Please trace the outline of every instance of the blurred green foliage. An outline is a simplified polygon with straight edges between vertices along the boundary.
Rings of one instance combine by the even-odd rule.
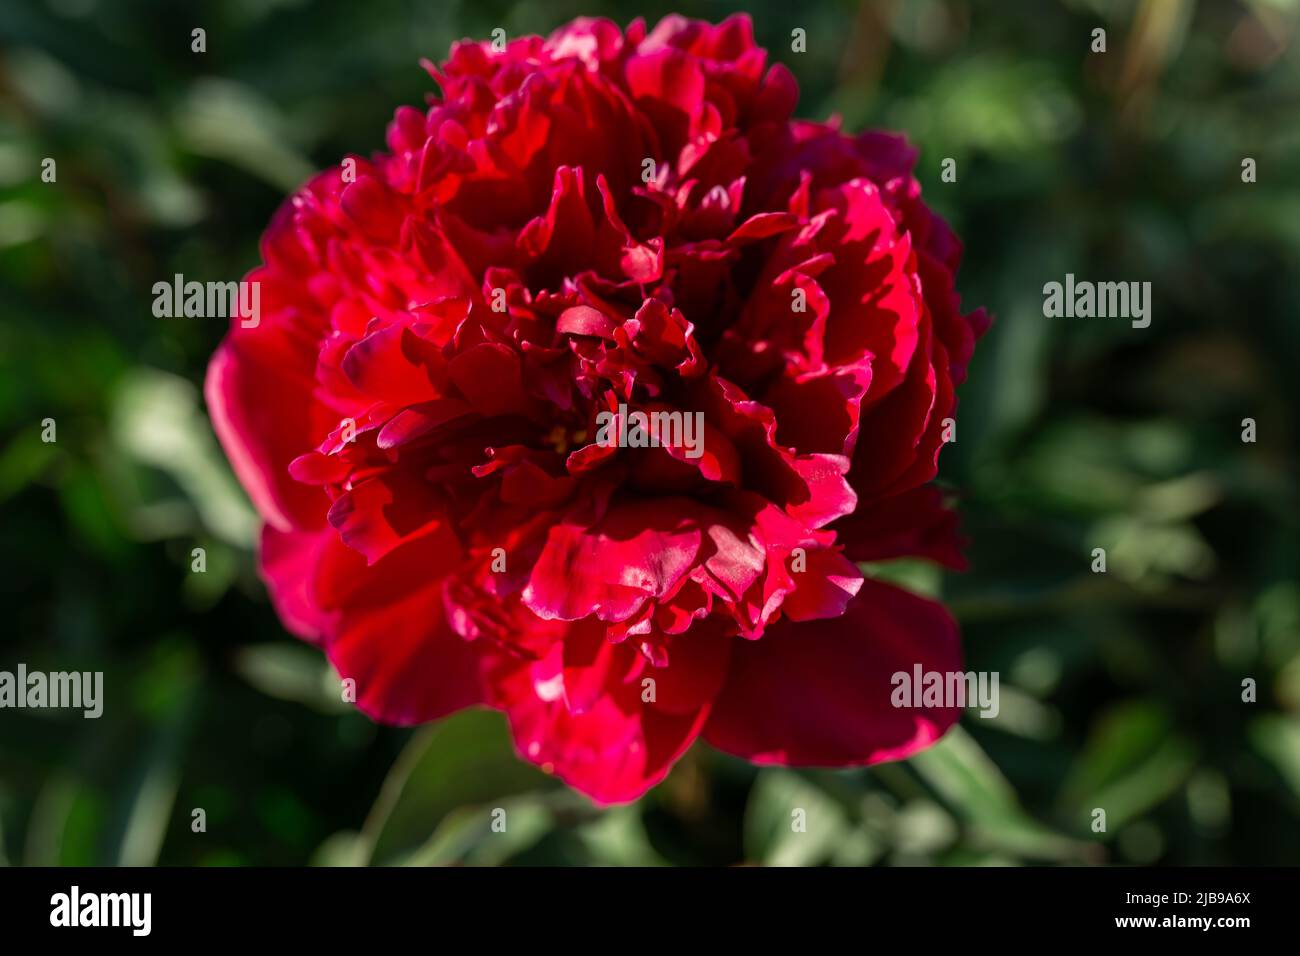
[[[692,864],[1300,863],[1300,586],[1297,582],[1296,375],[1300,329],[1300,13],[1294,0],[932,0],[650,4],[627,1],[463,2],[304,0],[8,0],[0,6],[0,579],[7,598],[0,668],[104,670],[108,706],[98,722],[64,711],[0,711],[0,861],[31,864],[535,863]],[[917,178],[968,246],[959,289],[999,315],[963,386],[958,442],[945,451],[942,476],[960,496],[973,569],[962,576],[915,564],[873,569],[944,597],[962,622],[970,668],[1002,673],[1002,709],[996,720],[971,715],[938,746],[907,762],[850,772],[756,769],[699,746],[638,805],[602,811],[515,758],[499,715],[473,712],[416,731],[378,727],[337,703],[328,665],[281,630],[256,576],[251,546],[255,520],[214,441],[197,387],[222,323],[152,317],[150,286],[179,272],[201,280],[239,277],[255,262],[258,235],[289,188],[346,152],[379,149],[394,107],[421,103],[430,83],[416,63],[463,36],[546,31],[579,13],[654,19],[671,9],[716,20],[741,7],[753,14],[758,37],[802,82],[801,115],[905,130],[922,151]],[[1096,280],[1151,280],[1153,324],[1043,318],[1042,285],[1070,273]],[[493,807],[507,809],[508,835],[490,834]],[[191,548],[207,549],[207,574],[190,574]],[[39,181],[42,158],[57,159],[57,185]],[[808,833],[791,833],[790,808],[807,810]],[[807,29],[807,53],[789,52],[792,28]],[[1094,547],[1107,548],[1108,573],[1090,573]],[[1106,54],[1088,50],[1096,26],[1108,30]],[[190,52],[194,26],[207,29],[207,53]],[[1257,419],[1258,442],[1241,442],[1242,418]],[[42,419],[57,420],[57,444],[40,441]],[[1242,158],[1257,160],[1258,182],[1242,183]],[[942,158],[957,160],[957,182],[940,181]],[[1107,832],[1092,832],[1093,807],[1107,809]],[[192,809],[205,809],[207,832],[191,832]],[[1257,681],[1258,701],[1242,703],[1243,679]]]

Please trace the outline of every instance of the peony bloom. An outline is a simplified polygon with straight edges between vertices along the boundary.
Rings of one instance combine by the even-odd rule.
[[[319,173],[280,209],[262,240],[261,323],[246,329],[237,320],[212,360],[205,389],[220,441],[262,517],[261,570],[285,626],[321,647],[342,677],[355,680],[358,706],[377,721],[413,725],[476,704],[506,713],[520,754],[602,803],[633,800],[659,781],[696,737],[755,763],[849,766],[902,757],[938,739],[957,711],[891,707],[891,674],[961,669],[957,628],[942,606],[863,576],[854,562],[917,554],[960,567],[952,519],[932,485],[942,432],[986,314],[961,314],[953,283],[962,247],[920,200],[912,149],[893,134],[844,135],[835,125],[793,120],[797,85],[784,65],[768,66],[745,16],[714,25],[670,16],[653,28],[586,19],[505,47],[462,41],[443,65],[424,64],[442,91],[425,111],[401,107],[387,130],[387,151]],[[672,438],[644,448],[598,440],[599,424],[635,414],[678,413],[700,423],[697,448]]]

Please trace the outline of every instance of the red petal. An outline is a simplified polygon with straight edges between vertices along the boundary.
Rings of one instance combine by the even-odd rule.
[[[735,643],[728,677],[703,734],[709,742],[720,749],[757,763],[810,766],[858,766],[904,757],[938,739],[959,716],[957,709],[896,708],[891,704],[893,674],[903,671],[910,676],[918,663],[924,671],[958,672],[962,665],[956,624],[940,605],[883,583],[867,580],[843,617],[798,624],[782,620],[757,641]]]
[[[943,506],[943,492],[933,485],[923,485],[910,491],[861,506],[851,515],[837,522],[835,529],[845,548],[844,555],[855,561],[879,561],[902,557],[924,557],[958,571],[966,571],[967,563],[961,551],[963,540],[958,531],[958,515]]]
[[[828,549],[819,549],[806,552],[806,569],[800,572],[792,572],[795,589],[785,597],[781,608],[791,620],[799,622],[826,618],[837,618],[843,614],[852,598],[858,594],[863,582],[863,576],[854,563],[838,552]]]
[[[342,362],[342,368],[353,385],[370,396],[400,405],[414,404],[438,398],[445,382],[445,365],[438,347],[414,334],[409,327],[398,325],[380,327],[373,323],[367,335],[349,348]]]
[[[726,242],[732,244],[761,240],[795,228],[798,224],[796,217],[787,213],[780,212],[759,213],[751,217],[738,227],[727,237]]]
[[[269,525],[263,525],[260,547],[260,573],[267,586],[276,610],[284,624],[299,637],[316,644],[321,642],[334,616],[321,608],[315,599],[313,581],[323,547],[334,534],[332,530],[316,532],[282,532]]]
[[[289,473],[289,463],[310,449],[311,436],[324,424],[320,409],[313,406],[311,373],[276,329],[264,323],[257,328],[233,332],[218,349],[210,363],[205,384],[205,395],[216,433],[236,473],[263,518],[281,530],[318,528],[322,525],[327,500],[319,489],[294,481]]]
[[[519,754],[602,804],[633,801],[661,780],[698,734],[708,714],[707,705],[680,715],[642,702],[643,686],[640,679],[623,680],[633,669],[637,653],[629,644],[611,645],[603,693],[589,696],[589,705],[578,714],[567,709],[562,695],[552,692],[555,663],[547,660],[530,663],[505,662],[492,678],[493,702],[507,713]]]
[[[695,504],[687,498],[660,498],[615,505],[595,527],[588,527],[569,518],[549,531],[547,542],[523,593],[523,602],[543,619],[575,620],[593,614],[605,621],[622,621],[634,614],[647,599],[664,596],[691,567],[699,553],[702,535],[698,524],[688,518]]]
[[[499,415],[525,411],[528,403],[523,390],[521,365],[519,355],[505,345],[487,343],[474,346],[453,358],[449,366],[452,381],[474,408],[485,415]]]
[[[328,514],[328,520],[348,546],[365,555],[368,564],[374,564],[401,544],[431,530],[443,517],[442,502],[431,485],[418,476],[400,471],[362,481],[336,499]]]
[[[481,701],[478,645],[464,640],[449,628],[443,609],[441,581],[435,581],[390,603],[341,612],[337,635],[327,644],[327,653],[341,679],[356,680],[356,705],[375,721],[408,726],[435,719]]]

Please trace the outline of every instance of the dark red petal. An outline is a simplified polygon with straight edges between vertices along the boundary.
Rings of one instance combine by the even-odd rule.
[[[654,701],[649,706],[661,712],[672,714],[691,714],[709,706],[721,688],[726,678],[731,650],[736,639],[728,635],[728,623],[721,616],[712,616],[698,623],[685,633],[671,638],[668,647],[668,666],[652,667],[641,672],[641,678],[653,678]]]
[[[962,664],[956,624],[940,605],[886,584],[867,580],[843,617],[804,623],[779,622],[755,642],[739,642],[733,647],[729,674],[704,731],[705,738],[717,748],[760,764],[811,766],[857,766],[901,758],[936,741],[959,716],[957,709],[896,708],[891,703],[894,673],[911,673],[918,663],[924,670],[945,673],[961,670]]]
[[[452,359],[449,368],[452,381],[475,410],[487,415],[522,413],[527,410],[527,400],[524,394],[520,359],[517,353],[506,346],[493,343],[485,343],[471,348]]]
[[[958,531],[958,515],[943,506],[943,492],[933,485],[924,485],[904,493],[875,501],[859,507],[854,513],[836,523],[835,529],[845,549],[843,554],[855,561],[880,561],[903,557],[924,557],[958,571],[966,571],[967,563],[962,551],[963,540]]]

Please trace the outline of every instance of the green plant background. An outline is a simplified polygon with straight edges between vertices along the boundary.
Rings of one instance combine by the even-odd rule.
[[[0,7],[0,581],[4,595],[0,669],[104,670],[108,705],[98,722],[68,712],[0,710],[0,859],[12,864],[546,863],[551,864],[1300,863],[1300,587],[1297,583],[1296,392],[1300,290],[1300,83],[1297,2],[938,0],[745,4],[761,41],[799,77],[802,115],[905,130],[922,151],[917,178],[968,245],[959,289],[998,314],[962,390],[958,441],[943,454],[942,476],[960,495],[973,570],[954,576],[918,562],[870,569],[946,600],[962,622],[969,667],[1002,674],[1002,709],[996,721],[970,715],[941,744],[909,761],[846,773],[754,768],[698,745],[662,785],[633,806],[602,811],[514,757],[500,717],[475,711],[417,731],[379,727],[340,704],[326,663],[282,631],[254,572],[251,511],[217,447],[197,388],[223,323],[153,318],[151,284],[179,272],[200,280],[238,278],[255,262],[257,236],[288,189],[347,152],[379,149],[394,107],[421,103],[430,83],[416,62],[464,36],[547,31],[579,13],[654,19],[672,9],[717,20],[742,5],[711,2],[302,0],[5,0]],[[1041,286],[1068,273],[1096,280],[1151,280],[1155,306],[1148,330],[1117,320],[1044,319]],[[57,158],[57,185],[38,180],[44,156]],[[1107,548],[1108,573],[1090,573],[1092,548]],[[507,834],[489,832],[493,807],[507,809]],[[189,553],[206,547],[208,572],[191,574]],[[791,832],[791,808],[807,810],[808,833]],[[1107,29],[1107,53],[1089,52],[1095,26]],[[190,52],[194,26],[207,29],[207,53]],[[807,53],[789,52],[793,28],[807,30]],[[1242,157],[1258,161],[1258,182],[1242,183]],[[957,183],[939,180],[943,157],[957,160]],[[1257,420],[1258,442],[1242,443],[1242,418]],[[57,420],[57,444],[39,439],[44,418]],[[192,808],[205,809],[207,832],[192,832]],[[1257,682],[1258,701],[1242,702],[1243,679]],[[1095,807],[1107,810],[1107,831],[1092,832]]]

